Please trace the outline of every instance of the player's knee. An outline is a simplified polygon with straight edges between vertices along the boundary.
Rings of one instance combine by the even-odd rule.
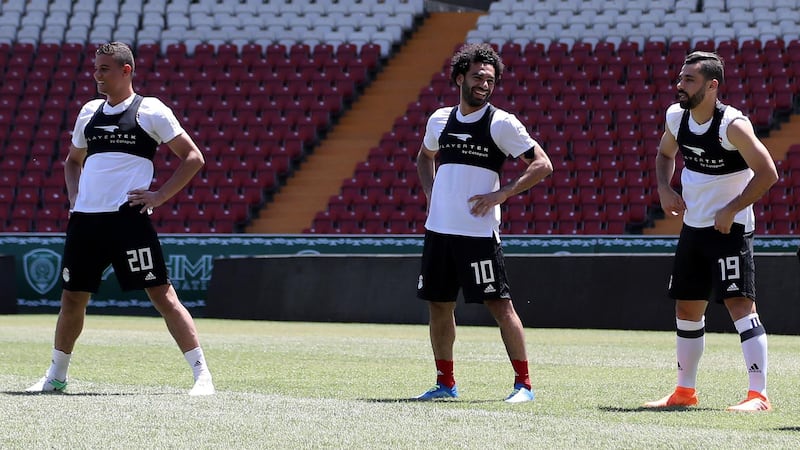
[[[486,301],[485,304],[498,323],[504,323],[518,320],[518,317],[511,301],[503,300],[493,300],[491,301]]]
[[[61,305],[62,309],[70,310],[74,309],[79,310],[84,310],[87,306],[90,300],[91,294],[86,292],[71,291],[63,290],[61,298]]]
[[[743,297],[738,297],[736,298],[730,298],[725,300],[724,302],[728,310],[731,317],[734,321],[756,312],[755,302],[749,298]]]

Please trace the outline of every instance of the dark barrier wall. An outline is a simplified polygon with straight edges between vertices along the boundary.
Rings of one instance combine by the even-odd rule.
[[[414,255],[418,256],[422,253],[423,235],[261,235],[223,234],[203,235],[173,234],[159,237],[164,249],[169,276],[183,304],[196,317],[203,317],[209,282],[211,278],[214,259],[233,257],[251,257],[273,255]],[[16,266],[17,312],[22,313],[58,313],[60,308],[61,286],[60,270],[64,239],[63,233],[28,233],[22,234],[0,233],[0,254],[15,256]],[[503,237],[503,248],[506,255],[542,256],[547,255],[655,255],[672,254],[678,239],[674,236],[612,235],[604,236],[558,235],[509,235]],[[112,269],[108,268],[103,275],[103,281],[86,310],[92,314],[158,315],[143,290],[124,291],[120,289]],[[754,244],[756,254],[793,254],[800,245],[800,236],[759,236]]]
[[[12,314],[17,312],[17,308],[15,270],[15,257],[12,255],[6,255],[0,254],[0,314]]]
[[[423,302],[415,300],[415,289],[419,258],[399,256],[298,256],[216,259],[214,263],[206,304],[205,316],[221,318],[282,320],[391,323],[423,323],[427,321],[427,309]]]
[[[427,307],[415,295],[419,264],[419,256],[328,256],[307,256],[223,258],[215,260],[207,298],[206,317],[265,320],[320,321],[427,324]],[[666,289],[672,260],[671,256],[614,255],[610,256],[507,256],[506,260],[515,305],[526,327],[536,327],[665,330],[674,330],[674,303],[666,297]],[[799,266],[796,256],[757,256],[757,284],[760,314],[769,332],[784,334],[800,334]],[[481,325],[494,324],[493,320],[483,306],[461,304],[457,307],[457,319],[460,324]],[[734,331],[725,308],[720,305],[709,305],[706,323],[708,331]]]

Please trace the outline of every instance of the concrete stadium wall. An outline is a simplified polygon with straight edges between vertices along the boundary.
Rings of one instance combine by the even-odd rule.
[[[208,290],[205,317],[237,319],[427,324],[427,307],[415,297],[419,265],[419,256],[318,255],[227,258],[216,259]],[[674,303],[665,296],[672,258],[666,255],[610,255],[606,256],[507,256],[506,260],[515,306],[526,327],[588,328],[603,329],[674,330]],[[799,266],[796,256],[756,256],[759,312],[769,333],[800,334]],[[456,314],[458,323],[466,325],[492,325],[494,321],[483,306],[459,303]],[[730,332],[734,329],[725,309],[720,305],[710,305],[707,314],[707,330]]]

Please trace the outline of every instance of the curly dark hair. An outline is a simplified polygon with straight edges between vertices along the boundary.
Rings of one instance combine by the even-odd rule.
[[[451,79],[455,84],[458,75],[465,75],[473,63],[484,63],[492,65],[495,70],[495,80],[499,81],[502,75],[504,68],[501,58],[491,45],[487,43],[475,43],[462,46],[454,55],[451,60]]]
[[[97,55],[109,55],[113,57],[114,61],[118,63],[121,66],[127,64],[131,66],[132,72],[135,72],[135,66],[134,57],[131,48],[127,44],[120,42],[103,43],[98,47],[95,53]]]

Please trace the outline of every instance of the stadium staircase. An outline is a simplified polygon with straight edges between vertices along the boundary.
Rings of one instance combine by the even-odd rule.
[[[429,14],[346,113],[302,164],[301,168],[287,182],[246,229],[247,233],[300,233],[311,224],[316,213],[326,209],[330,196],[337,193],[343,180],[351,176],[357,163],[366,159],[370,148],[376,145],[385,131],[391,129],[395,119],[405,113],[408,103],[415,100],[421,88],[428,85],[434,73],[440,72],[443,65],[469,30],[475,27],[479,13],[452,13],[443,12]]]

